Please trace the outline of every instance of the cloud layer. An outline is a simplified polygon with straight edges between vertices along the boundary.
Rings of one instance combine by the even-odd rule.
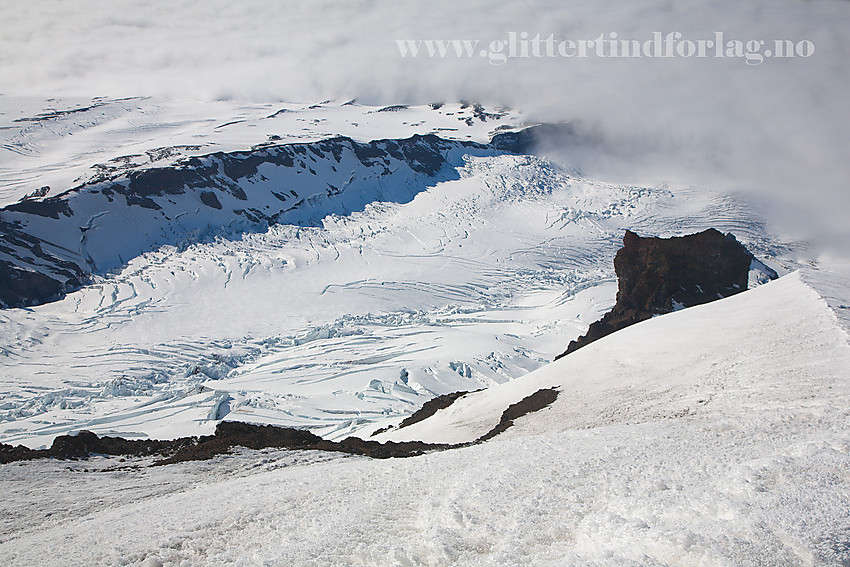
[[[850,83],[850,3],[836,0],[739,2],[640,0],[604,4],[590,0],[563,2],[402,2],[384,1],[326,2],[194,1],[151,3],[134,0],[92,1],[45,0],[37,3],[6,3],[0,9],[0,93],[48,96],[154,96],[197,100],[232,99],[258,101],[356,98],[371,103],[418,103],[469,98],[522,109],[533,119],[575,121],[588,145],[571,149],[570,158],[591,174],[640,181],[673,180],[724,186],[772,203],[805,238],[828,232],[833,243],[841,242],[844,220],[850,212],[850,111],[845,92]],[[748,65],[741,59],[683,59],[537,58],[513,59],[498,67],[482,57],[401,58],[395,39],[479,39],[483,46],[512,32],[579,40],[616,32],[619,38],[647,40],[653,32],[674,32],[693,39],[711,38],[718,30],[735,39],[811,41],[817,50],[811,58],[770,59],[759,65]]]

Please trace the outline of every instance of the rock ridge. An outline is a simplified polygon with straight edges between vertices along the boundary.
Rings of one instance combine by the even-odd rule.
[[[600,338],[633,324],[658,315],[724,298],[746,290],[748,286],[749,271],[755,257],[731,234],[724,234],[713,228],[695,234],[673,238],[642,237],[629,230],[624,234],[623,247],[615,255],[614,266],[618,281],[618,289],[615,306],[598,321],[591,324],[586,334],[570,342],[566,351],[555,358],[556,360]],[[774,271],[769,277],[777,277]]]

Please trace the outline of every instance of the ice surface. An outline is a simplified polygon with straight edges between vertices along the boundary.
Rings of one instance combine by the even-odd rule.
[[[802,282],[800,271],[750,291],[712,304],[711,308],[699,306],[648,320],[619,331],[613,345],[604,343],[583,354],[575,353],[509,383],[464,396],[430,418],[410,426],[377,435],[376,440],[419,440],[434,443],[460,443],[475,440],[496,426],[505,408],[542,388],[557,387],[561,392],[557,401],[539,417],[522,419],[505,436],[519,435],[525,423],[532,423],[538,432],[566,429],[586,429],[612,424],[631,424],[656,419],[712,414],[718,405],[727,419],[750,421],[752,413],[792,406],[794,397],[805,391],[817,399],[805,405],[828,409],[847,386],[847,335],[836,325],[835,317],[822,298]],[[737,399],[718,404],[719,400],[731,395],[731,389]],[[628,399],[627,403],[617,404],[615,399]]]
[[[471,105],[397,106],[399,99],[419,102],[451,92],[512,102],[538,118],[576,120],[578,136],[560,155],[566,166],[525,156],[455,156],[452,181],[419,183],[406,199],[380,198],[359,211],[313,208],[309,227],[282,225],[249,234],[221,229],[214,218],[176,201],[168,211],[199,222],[186,237],[136,255],[161,234],[142,217],[105,218],[96,206],[71,231],[77,249],[81,227],[118,226],[85,246],[103,274],[91,285],[53,305],[0,311],[0,441],[40,446],[77,429],[144,438],[210,433],[220,418],[295,425],[335,438],[397,423],[433,394],[488,387],[414,428],[384,434],[466,440],[491,427],[505,406],[543,386],[561,388],[559,399],[486,444],[404,460],[377,461],[311,452],[241,451],[209,461],[148,468],[148,460],[45,461],[0,465],[0,565],[20,565],[850,565],[850,429],[847,338],[850,325],[850,271],[845,259],[818,254],[818,246],[846,257],[847,52],[846,2],[703,3],[637,2],[603,11],[596,2],[506,3],[499,8],[423,3],[413,11],[385,1],[372,6],[218,3],[150,4],[7,3],[2,69],[4,93],[43,93],[51,99],[0,94],[0,208],[29,195],[49,197],[101,175],[171,165],[188,156],[344,135],[360,141],[433,133],[448,139],[487,141],[494,132],[521,126],[529,114],[488,108],[495,115],[481,121]],[[546,363],[612,305],[616,286],[611,261],[626,227],[645,235],[674,236],[711,228],[733,233],[769,267],[786,277],[727,300],[661,316],[605,338],[553,364]],[[478,59],[400,59],[392,37],[503,37],[508,20],[513,29],[591,39],[606,29],[639,40],[658,30],[681,31],[685,38],[806,39],[818,47],[815,56],[747,65],[740,59],[609,59],[567,62],[533,57],[498,67]],[[369,106],[355,102],[265,103],[273,97],[322,97],[359,92],[391,106]],[[126,95],[165,93],[189,99],[67,97],[67,93]],[[776,203],[776,211],[755,210],[741,195]]]

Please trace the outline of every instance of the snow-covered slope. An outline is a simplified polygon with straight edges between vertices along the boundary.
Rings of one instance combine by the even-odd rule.
[[[619,331],[614,339],[602,340],[512,382],[468,394],[424,421],[375,436],[379,440],[419,440],[434,443],[461,443],[475,440],[494,428],[506,408],[539,389],[556,387],[561,393],[550,408],[519,420],[506,436],[639,423],[689,416],[747,422],[766,411],[779,416],[785,407],[794,412],[802,396],[813,401],[804,404],[814,415],[823,413],[847,393],[850,364],[846,333],[837,326],[835,315],[812,289],[802,283],[798,271],[743,295],[661,316]]]
[[[487,428],[505,405],[540,387],[558,386],[562,392],[553,406],[519,419],[512,429],[485,444],[403,460],[322,459],[310,454],[251,453],[218,458],[216,462],[121,470],[112,459],[69,466],[93,472],[69,474],[67,463],[35,462],[0,466],[6,496],[0,502],[4,517],[16,518],[16,531],[4,534],[0,552],[9,565],[238,563],[312,565],[843,565],[850,561],[850,488],[850,395],[848,338],[823,300],[795,274],[727,299],[655,318],[608,336],[528,376],[457,402],[471,410],[465,421],[455,407],[421,424],[418,437],[464,440]],[[31,491],[10,490],[31,477]],[[68,497],[58,501],[52,494],[59,489]]]

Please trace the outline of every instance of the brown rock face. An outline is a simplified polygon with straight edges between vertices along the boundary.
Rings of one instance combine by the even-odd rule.
[[[556,360],[610,333],[658,314],[668,313],[678,308],[689,307],[733,295],[747,289],[749,269],[754,256],[730,234],[724,235],[714,229],[691,235],[666,239],[651,237],[641,237],[627,230],[623,240],[624,247],[617,252],[613,263],[618,279],[618,292],[615,306],[600,320],[592,324],[585,335],[571,342],[564,353],[558,356]]]

